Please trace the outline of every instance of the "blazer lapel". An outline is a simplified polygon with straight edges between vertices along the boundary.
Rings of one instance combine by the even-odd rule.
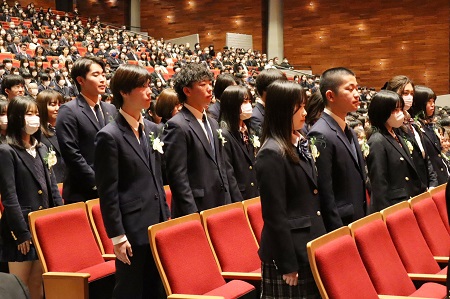
[[[246,147],[245,145],[242,141],[233,135],[235,134],[231,134],[231,131],[230,134],[231,135],[233,139],[235,139],[240,148],[243,152],[251,164],[252,162],[252,160],[249,151]],[[251,142],[249,137],[249,143]]]
[[[49,202],[50,204],[53,200],[53,196],[51,191],[52,189],[50,184],[51,182],[50,176],[50,172],[48,166],[45,162],[44,159],[48,154],[45,147],[44,146],[40,146],[37,148],[37,152],[43,162],[45,177],[46,175],[47,191],[48,189]]]
[[[307,175],[312,182],[317,188],[317,177],[314,168],[315,167],[312,161],[305,161],[300,157],[299,165]]]
[[[89,105],[82,95],[81,95],[75,100],[77,100],[80,107],[82,111],[88,118],[91,122],[96,128],[98,130],[100,130],[101,129],[99,124],[94,114],[94,113]]]
[[[32,159],[35,159],[25,150],[21,150],[15,148],[15,147],[11,147],[16,151],[17,154],[24,164],[28,169],[38,184],[41,185],[36,175],[37,174],[33,164],[31,163]],[[44,168],[46,167],[46,164],[43,160]],[[39,148],[37,148],[37,154],[39,154],[38,152]],[[43,158],[45,157],[45,153],[42,157]],[[43,188],[43,186],[40,187]]]
[[[431,134],[435,134],[434,133],[432,129],[425,128],[422,132],[425,137],[425,139],[426,137],[440,154],[441,150],[438,144],[437,144],[434,142],[437,140],[439,141],[438,137],[436,136],[436,140],[435,139],[434,141]],[[420,130],[419,128],[418,132]]]
[[[123,116],[119,114],[117,118],[117,123],[119,127],[119,129],[123,132],[123,136],[125,140],[126,140],[146,166],[150,169],[149,163],[149,159],[146,158],[140,144],[136,137],[131,128],[123,117]]]
[[[204,131],[198,121],[194,116],[187,108],[183,107],[181,111],[183,114],[190,127],[194,133],[201,142],[205,150],[211,159],[215,162],[214,154],[213,154],[211,146],[209,143]],[[214,139],[216,139],[213,128],[211,127]],[[216,147],[217,149],[217,145],[215,145]]]
[[[105,124],[107,124],[114,120],[114,118],[110,111],[109,110],[109,106],[105,103],[101,101],[100,104],[102,111],[104,116]]]
[[[410,156],[408,147],[401,137],[398,137],[399,141],[399,142],[393,137],[388,133],[382,132],[382,133],[386,138],[387,140],[402,156],[410,165],[415,171],[416,169],[413,163],[411,155]]]
[[[155,173],[155,156],[156,154],[152,147],[152,146],[149,142],[149,159],[148,159],[152,173]],[[146,125],[144,130],[145,136],[149,136],[150,132],[150,130]],[[159,135],[155,133],[155,138]]]
[[[61,153],[59,145],[57,141],[56,135],[53,136],[49,138],[47,138],[48,140],[51,144],[54,150],[60,154],[61,154]]]

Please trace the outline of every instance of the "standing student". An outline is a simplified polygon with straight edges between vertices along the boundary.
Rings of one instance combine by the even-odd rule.
[[[4,208],[3,214],[0,220],[1,247],[0,254],[0,262],[8,262],[10,273],[15,275],[25,283],[29,289],[32,299],[43,298],[42,277],[42,269],[34,246],[31,241],[31,234],[28,222],[28,216],[30,212],[62,205],[62,200],[57,187],[55,178],[51,170],[55,162],[46,146],[39,142],[40,130],[39,112],[35,101],[29,97],[18,96],[11,100],[8,106],[8,126],[7,130],[8,144],[0,144],[0,183],[1,197]]]
[[[374,130],[368,141],[370,150],[367,159],[367,163],[372,190],[371,197],[370,212],[376,212],[417,195],[426,191],[426,185],[422,183],[416,169],[407,144],[402,138],[397,135],[394,129],[399,127],[403,124],[404,116],[403,112],[404,106],[404,102],[399,95],[394,92],[385,90],[376,94],[372,100],[368,110],[369,118]]]
[[[105,69],[105,65],[102,59],[95,57],[83,57],[76,61],[72,69],[71,76],[75,81],[78,89],[80,93],[75,100],[69,101],[60,107],[56,124],[56,133],[62,156],[66,165],[66,170],[63,188],[63,197],[66,203],[73,203],[98,198],[97,187],[95,182],[94,163],[94,143],[95,137],[98,131],[112,120],[113,120],[117,113],[115,106],[101,101],[99,96],[104,93],[106,86]]]
[[[346,125],[345,120],[347,113],[356,111],[359,106],[359,96],[355,74],[351,70],[341,67],[326,70],[322,75],[320,82],[320,90],[325,105],[325,109],[320,118],[313,126],[308,134],[312,144],[317,148],[316,160],[319,176],[319,186],[318,191],[321,198],[323,215],[327,231],[331,231],[365,216],[366,208],[366,200],[364,160],[354,131]]]
[[[241,195],[234,177],[228,177],[224,157],[224,145],[227,141],[222,135],[217,122],[206,115],[205,109],[212,99],[212,74],[202,65],[193,63],[185,66],[177,75],[175,79],[174,88],[178,95],[180,102],[184,104],[182,109],[166,123],[163,137],[167,176],[172,194],[172,217],[179,217],[229,203],[234,199],[240,199]]]
[[[215,99],[215,103],[209,105],[208,109],[207,110],[208,116],[217,120],[219,119],[219,116],[221,108],[221,104],[220,99],[224,91],[228,86],[232,85],[236,85],[236,82],[234,76],[230,74],[224,73],[217,76],[214,86],[213,92]]]
[[[147,228],[151,225],[167,220],[170,216],[168,207],[166,203],[161,171],[161,146],[154,137],[157,132],[157,126],[142,117],[141,111],[148,108],[151,100],[150,75],[145,68],[134,65],[123,65],[118,68],[111,82],[114,99],[120,109],[115,121],[110,123],[97,134],[95,150],[95,176],[99,191],[101,212],[107,233],[112,240],[116,257],[116,282],[113,294],[113,298],[162,298],[163,290],[160,278],[150,250]]]
[[[250,118],[252,114],[251,95],[246,87],[237,86],[228,86],[221,95],[221,105],[219,123],[222,130],[222,134],[227,141],[224,146],[226,155],[225,156],[231,176],[235,177],[242,196],[242,200],[253,198],[259,195],[258,188],[254,166],[256,149],[260,148],[260,142],[257,136],[250,134],[244,121]]]
[[[306,95],[299,84],[286,81],[276,81],[267,87],[266,104],[267,108],[263,130],[263,144],[256,158],[256,169],[259,186],[264,224],[262,232],[259,254],[262,261],[262,291],[261,298],[321,298],[310,269],[306,249],[306,243],[326,233],[324,222],[320,210],[320,193],[318,193],[318,180],[313,158],[308,147],[308,140],[299,133],[304,125],[306,113],[305,106]]]

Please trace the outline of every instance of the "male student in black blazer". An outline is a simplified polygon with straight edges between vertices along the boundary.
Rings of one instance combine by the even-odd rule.
[[[150,75],[145,68],[135,65],[124,65],[119,67],[112,79],[112,85],[114,98],[120,109],[115,121],[108,124],[97,134],[95,152],[95,176],[99,191],[101,212],[107,233],[112,240],[116,257],[116,283],[113,294],[113,298],[165,298],[160,278],[150,250],[147,230],[150,225],[167,220],[170,216],[168,207],[166,203],[161,171],[161,158],[162,146],[156,138],[157,126],[142,117],[141,111],[148,109],[151,101]]]
[[[311,129],[308,135],[311,141],[316,146],[319,155],[316,160],[316,164],[318,171],[319,193],[321,200],[322,213],[327,215],[323,218],[328,232],[365,216],[366,210],[365,193],[366,195],[364,162],[357,138],[353,130],[345,124],[345,118],[347,113],[358,110],[359,104],[359,97],[356,78],[353,72],[345,68],[331,68],[323,73],[320,82],[320,91],[325,102],[325,110],[321,117]]]
[[[177,74],[174,84],[174,88],[178,95],[180,102],[184,104],[180,112],[170,119],[167,123],[163,133],[163,137],[167,176],[172,194],[172,217],[177,217],[230,203],[234,198],[241,198],[235,178],[227,175],[227,171],[224,159],[224,145],[226,141],[220,132],[217,121],[206,116],[205,109],[211,100],[213,75],[202,65],[193,63],[186,66]]]
[[[104,92],[106,87],[105,70],[105,65],[102,59],[95,57],[83,57],[76,61],[71,72],[71,76],[75,81],[80,94],[73,100],[66,103],[60,107],[56,125],[56,133],[64,161],[66,164],[66,176],[63,185],[63,198],[66,203],[73,203],[98,198],[97,187],[96,188],[94,169],[94,142],[96,134],[103,126],[111,121],[116,116],[117,112],[115,106],[101,101],[99,96]]]

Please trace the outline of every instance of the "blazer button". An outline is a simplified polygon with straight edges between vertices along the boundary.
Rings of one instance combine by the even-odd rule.
[[[254,168],[251,166],[249,166],[249,169],[252,170]]]
[[[404,158],[402,157],[399,158],[401,159],[399,160],[404,161]]]
[[[314,195],[317,195],[318,194],[318,190],[316,189],[314,189],[313,192]]]
[[[157,193],[155,196],[155,200],[158,200],[159,199],[159,195]]]
[[[38,194],[41,195],[43,194],[43,191],[42,190],[38,190]]]
[[[405,177],[405,180],[408,181],[409,181],[409,177]]]
[[[321,216],[321,212],[319,211],[316,212],[317,216]]]
[[[39,208],[37,209],[42,210],[43,208],[43,206],[39,206]]]
[[[441,157],[441,154],[438,154],[438,157]]]
[[[445,169],[441,168],[440,171],[443,171]]]
[[[254,185],[254,183],[252,181],[250,185],[253,187]]]

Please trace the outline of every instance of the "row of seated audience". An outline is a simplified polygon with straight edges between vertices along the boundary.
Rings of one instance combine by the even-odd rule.
[[[436,96],[429,87],[417,86],[406,76],[396,76],[378,93],[358,88],[355,73],[345,68],[333,68],[323,73],[319,79],[302,77],[290,82],[282,71],[258,52],[229,49],[215,53],[213,46],[202,50],[197,43],[191,52],[188,45],[175,46],[160,40],[147,40],[87,22],[84,43],[105,52],[102,56],[88,50],[83,57],[67,58],[84,22],[56,19],[65,30],[50,32],[59,40],[58,49],[63,57],[53,61],[48,69],[40,69],[39,58],[34,63],[35,70],[12,70],[12,61],[4,61],[1,91],[8,98],[0,103],[1,131],[4,143],[0,147],[0,187],[3,205],[1,261],[9,263],[10,270],[28,286],[33,298],[42,298],[41,269],[31,238],[26,217],[29,212],[64,204],[99,198],[106,230],[113,243],[116,256],[116,286],[113,294],[118,298],[140,297],[151,294],[163,298],[163,292],[148,244],[147,227],[158,222],[257,196],[261,197],[264,225],[259,253],[262,263],[262,298],[268,298],[290,293],[289,297],[320,298],[306,256],[306,243],[319,236],[447,181],[449,176],[448,163],[442,153],[444,131],[436,126],[435,105]],[[137,66],[127,62],[123,55],[136,57],[137,49],[148,54],[155,64],[137,58]],[[172,204],[169,212],[163,188],[166,181],[172,192]],[[36,18],[51,25],[51,11],[45,14],[39,11]],[[215,67],[225,72],[215,79],[211,71]],[[56,187],[56,182],[64,182],[62,198]],[[172,81],[166,80],[171,65],[175,75]],[[262,70],[255,79],[248,67]],[[157,89],[159,97],[152,102],[152,87]],[[35,95],[29,84],[39,84],[38,91]],[[73,90],[66,94],[58,90],[66,87]],[[291,68],[285,59],[281,68]],[[101,100],[108,88],[111,95]],[[147,71],[150,66],[156,71],[151,74]]]

